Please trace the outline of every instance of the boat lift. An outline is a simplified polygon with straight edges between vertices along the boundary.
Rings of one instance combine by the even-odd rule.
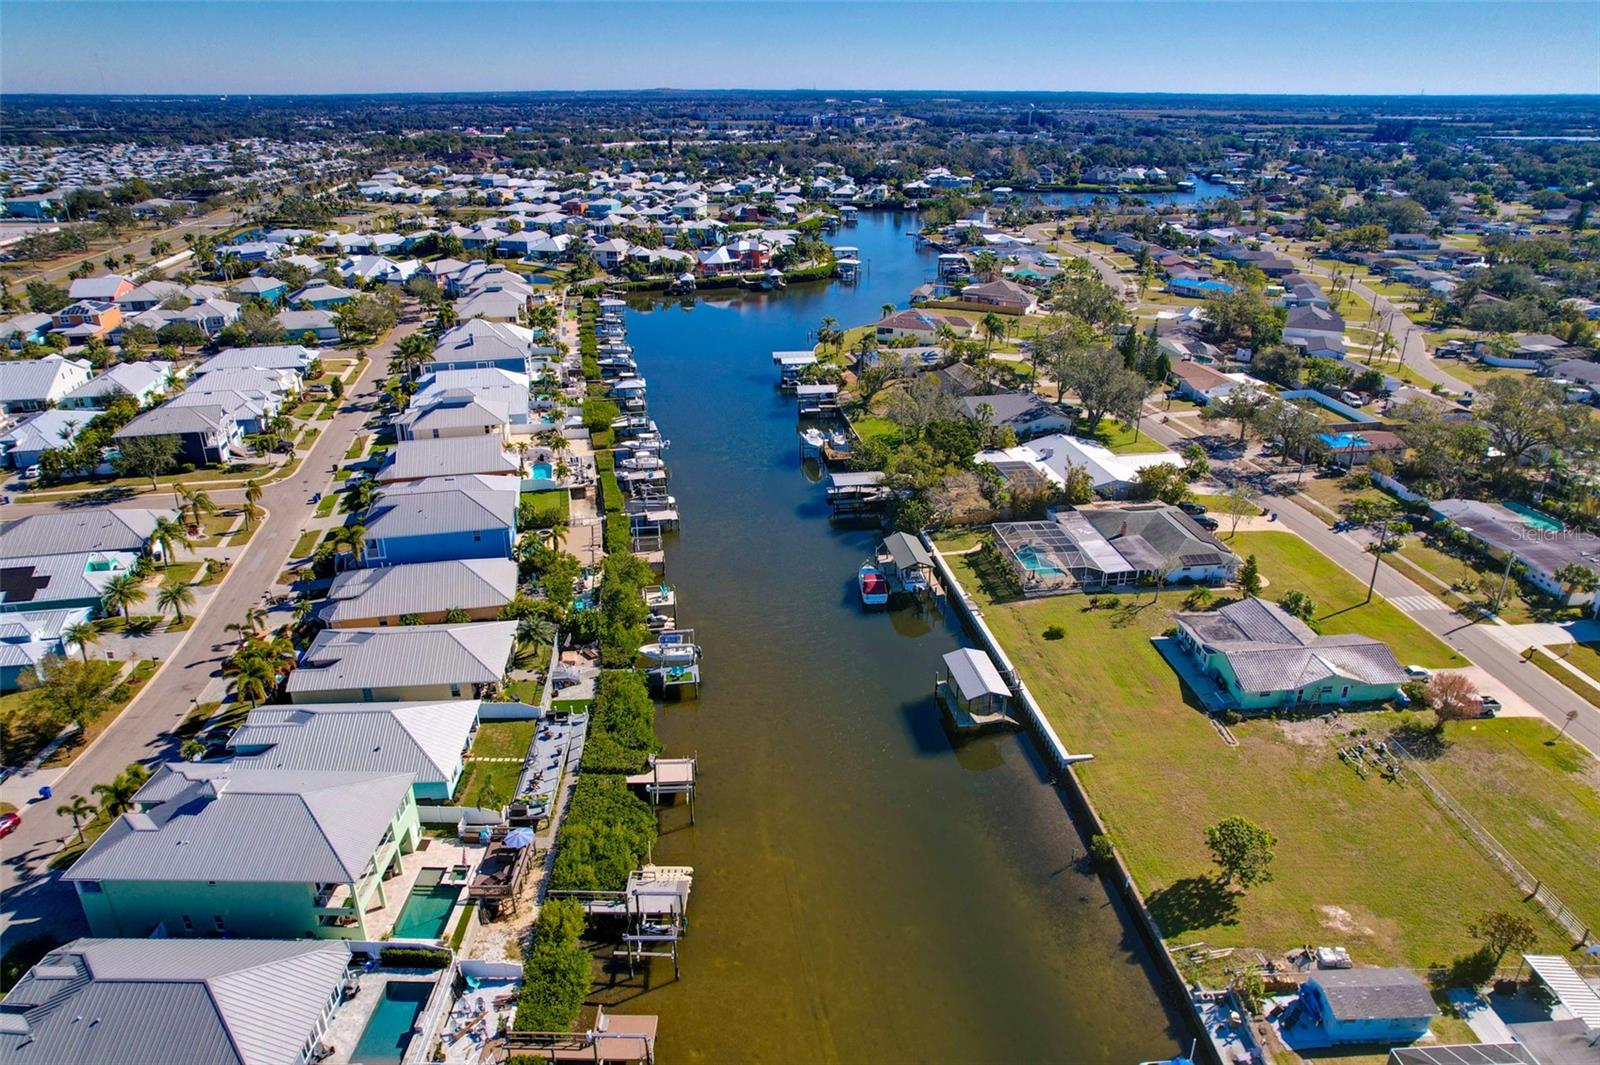
[[[679,758],[663,758],[651,755],[649,767],[642,772],[625,778],[627,785],[642,788],[653,804],[660,804],[664,796],[669,804],[679,795],[686,795],[690,824],[696,823],[694,802],[697,778],[697,757]]]

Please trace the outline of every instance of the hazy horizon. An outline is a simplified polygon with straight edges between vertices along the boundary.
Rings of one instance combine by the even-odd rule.
[[[1588,95],[1600,92],[1600,4],[1568,2],[1126,3],[628,3],[417,2],[91,2],[84,0],[6,0],[0,10],[0,91],[7,94],[138,95],[308,95],[531,92],[686,91],[980,92],[1332,96],[1419,96]]]

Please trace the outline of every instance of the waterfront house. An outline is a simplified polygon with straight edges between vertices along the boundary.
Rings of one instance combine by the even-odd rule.
[[[1265,710],[1281,706],[1369,704],[1392,700],[1407,677],[1389,648],[1379,640],[1357,634],[1322,636],[1278,606],[1255,598],[1244,598],[1214,611],[1176,612],[1177,643],[1219,687],[1228,706],[1243,710]]]
[[[1596,599],[1595,593],[1571,589],[1557,580],[1556,574],[1569,565],[1578,565],[1600,574],[1600,554],[1589,535],[1569,533],[1560,521],[1522,504],[1513,504],[1518,508],[1482,501],[1451,498],[1432,503],[1433,514],[1454,524],[1486,550],[1503,558],[1509,553],[1524,569],[1525,578],[1566,605],[1587,604]]]
[[[200,467],[226,463],[242,448],[243,429],[228,410],[220,403],[186,404],[168,403],[140,415],[114,433],[114,439],[123,440],[151,436],[176,436],[180,445],[174,462]]]
[[[421,833],[409,773],[307,772],[235,769],[225,763],[172,763],[162,766],[135,796],[133,809],[115,819],[63,877],[75,890],[92,934],[106,936],[317,938],[367,938],[366,911],[387,904],[384,881],[399,870],[402,855],[416,849]]]
[[[1439,1012],[1427,987],[1411,970],[1399,968],[1355,968],[1316,970],[1301,984],[1297,1004],[1301,1013],[1292,1030],[1306,1030],[1308,1025],[1319,1030],[1322,1037],[1332,1044],[1388,1044],[1413,1042],[1425,1035]]]
[[[287,692],[293,703],[428,701],[483,697],[487,691],[500,685],[513,660],[518,623],[514,621],[375,628],[325,629],[318,634],[287,681]]]
[[[388,488],[380,492],[366,520],[366,542],[361,561],[367,567],[389,566],[460,559],[509,559],[514,548],[519,494],[516,480],[505,478],[457,478],[441,477],[409,482],[402,491]],[[488,488],[481,482],[500,481],[506,488]]]
[[[469,389],[458,389],[434,394],[430,401],[424,404],[413,402],[405,412],[392,420],[398,440],[440,439],[455,437],[497,435],[504,440],[509,440],[511,421],[505,400],[479,397]]]
[[[73,390],[89,381],[93,373],[92,365],[88,360],[71,358],[58,354],[50,354],[37,359],[11,360],[0,361],[0,408],[13,414],[41,410],[56,403]]]
[[[924,343],[931,343],[939,339],[941,326],[948,328],[959,338],[969,338],[976,334],[976,327],[970,319],[956,315],[936,315],[931,312],[919,309],[908,309],[894,313],[876,323],[874,327],[878,342],[883,343],[909,336]]]
[[[344,996],[351,955],[344,943],[299,940],[83,938],[50,949],[15,985],[0,1008],[0,1057],[13,1065],[174,1065],[203,1062],[214,1065],[302,1065],[311,1060]]]
[[[465,321],[448,331],[441,337],[432,354],[427,372],[436,372],[448,370],[493,368],[529,375],[534,344],[532,330],[506,322],[488,321],[480,318]]]
[[[1156,502],[1121,505],[1094,505],[1071,510],[1057,510],[1049,520],[996,523],[993,527],[997,542],[1026,595],[1054,594],[1080,589],[1092,590],[1142,584],[1159,578],[1166,583],[1217,583],[1232,580],[1242,562],[1227,546],[1177,508]]]
[[[1033,393],[1019,392],[1005,392],[985,395],[966,395],[959,400],[967,416],[996,428],[1010,428],[1020,440],[1051,433],[1063,433],[1071,429],[1073,419],[1061,408],[1046,402]]]
[[[1069,468],[1080,467],[1086,470],[1097,493],[1108,498],[1124,497],[1134,490],[1140,470],[1147,466],[1166,464],[1183,465],[1181,457],[1166,448],[1156,452],[1136,454],[1116,454],[1096,441],[1062,434],[1053,434],[1036,438],[1016,447],[979,452],[974,460],[998,465],[1004,474],[1008,467],[1017,464],[1029,467],[1043,479],[1058,486],[1064,486]]]
[[[172,363],[161,361],[139,362],[119,363],[69,392],[58,401],[58,407],[86,410],[102,410],[119,397],[130,397],[142,408],[165,391],[174,368]]]
[[[404,774],[410,778],[412,793],[420,803],[443,803],[451,798],[464,770],[464,755],[470,748],[479,723],[480,700],[338,704],[260,707],[253,710],[229,740],[230,764],[234,770],[269,770],[295,772],[346,772]]]
[[[412,409],[430,407],[445,397],[461,393],[469,394],[481,401],[505,407],[512,431],[526,432],[530,421],[530,378],[526,372],[514,372],[496,368],[440,370],[423,375],[419,380],[419,388],[413,397],[407,413]],[[404,421],[407,416],[402,414],[399,421]]]
[[[1037,296],[1022,286],[1010,280],[1000,279],[991,282],[969,285],[961,289],[958,297],[962,302],[971,303],[992,307],[1003,313],[1022,315],[1034,313],[1038,306]]]
[[[347,570],[336,575],[325,599],[318,606],[316,617],[332,628],[395,626],[413,618],[424,624],[442,623],[450,610],[463,610],[472,621],[494,620],[515,597],[518,584],[517,564],[508,557],[451,557],[444,560]]]
[[[520,470],[516,456],[506,450],[501,435],[480,435],[399,440],[377,472],[375,479],[381,483],[419,480],[425,478],[472,475],[517,477]]]

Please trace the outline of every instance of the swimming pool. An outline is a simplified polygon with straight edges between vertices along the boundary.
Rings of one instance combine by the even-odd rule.
[[[443,935],[461,888],[460,884],[441,884],[444,869],[422,869],[395,923],[392,934],[394,938],[438,939]]]
[[[1538,509],[1516,501],[1502,500],[1501,505],[1521,518],[1530,526],[1541,531],[1554,533],[1564,531],[1565,527],[1560,520]]]
[[[534,480],[553,480],[553,466],[549,463],[542,462],[533,464],[531,468],[531,475]]]
[[[398,1065],[402,1060],[418,1018],[423,1010],[434,986],[433,981],[413,980],[391,980],[385,984],[382,997],[377,1004],[351,1056],[351,1060],[366,1065]]]
[[[1044,576],[1065,576],[1065,571],[1049,560],[1041,558],[1032,548],[1024,547],[1015,552],[1017,559],[1026,569],[1033,573]]]
[[[1345,433],[1329,434],[1319,434],[1319,438],[1332,449],[1337,450],[1349,448],[1358,448],[1366,446],[1368,442],[1366,438],[1359,434]]]

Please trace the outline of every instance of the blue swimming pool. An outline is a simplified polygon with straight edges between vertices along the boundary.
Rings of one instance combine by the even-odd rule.
[[[549,480],[553,479],[553,466],[549,463],[542,462],[533,464],[531,468],[531,475],[533,479],[540,480]]]
[[[351,1061],[369,1065],[398,1065],[402,1060],[417,1021],[424,1008],[434,985],[432,981],[412,980],[392,980],[385,984],[382,997],[375,1008],[351,1056]]]
[[[440,869],[425,869],[420,872],[394,925],[393,934],[395,938],[438,939],[443,935],[452,911],[461,890],[461,884],[440,884],[444,871]]]
[[[1319,439],[1332,449],[1336,450],[1348,448],[1358,448],[1366,446],[1368,442],[1366,438],[1359,434],[1345,433],[1329,434],[1319,434]]]
[[[1033,573],[1046,576],[1060,576],[1065,575],[1065,571],[1048,559],[1042,558],[1032,548],[1024,547],[1015,552],[1017,559],[1026,569]]]
[[[1502,500],[1501,505],[1523,519],[1525,523],[1540,531],[1556,533],[1564,531],[1565,526],[1560,520],[1538,509],[1518,501]]]

